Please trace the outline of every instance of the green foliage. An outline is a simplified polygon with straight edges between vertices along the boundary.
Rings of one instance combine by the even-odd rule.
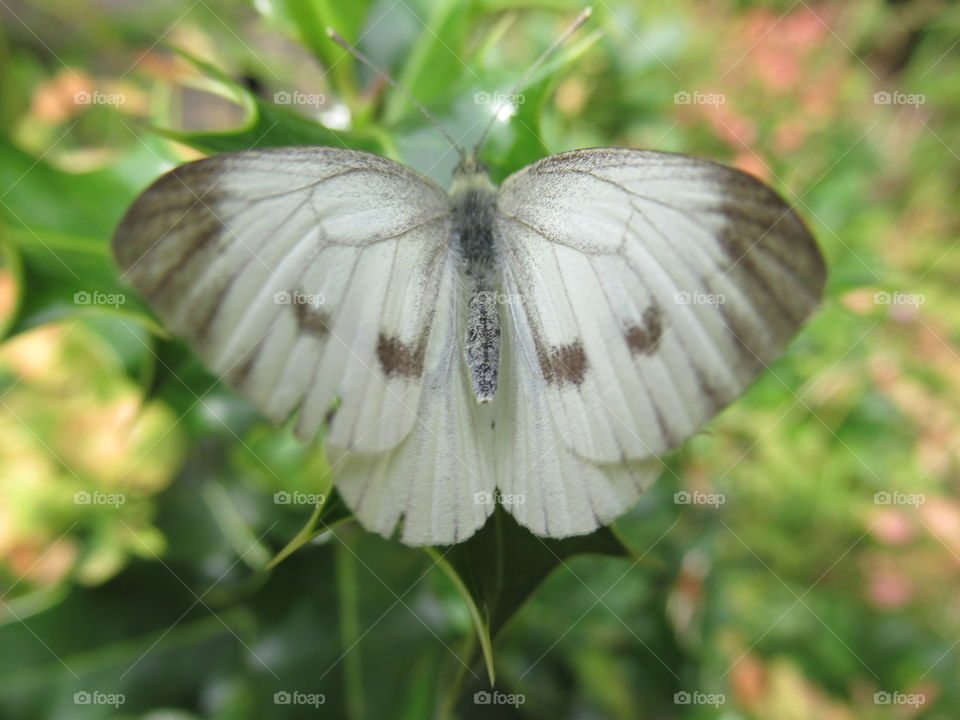
[[[166,333],[116,272],[108,249],[113,230],[131,200],[166,168],[201,154],[298,143],[343,146],[390,155],[446,185],[456,154],[399,93],[381,83],[326,36],[328,25],[386,67],[468,148],[524,71],[581,7],[566,0],[390,3],[269,0],[91,11],[83,17],[59,0],[10,8],[0,37],[0,350],[0,718],[155,717],[394,717],[819,718],[950,718],[958,705],[955,598],[959,524],[955,442],[960,426],[960,322],[956,144],[960,8],[933,3],[617,2],[599,5],[589,25],[515,92],[513,118],[495,123],[482,155],[497,180],[551,152],[594,145],[657,147],[734,163],[766,178],[807,218],[829,262],[830,278],[825,308],[751,390],[666,462],[661,479],[616,527],[565,541],[537,540],[501,511],[468,543],[423,552],[362,532],[339,497],[322,446],[302,446],[208,374],[189,350]],[[277,103],[275,92],[323,94],[320,108]],[[503,695],[523,694],[517,707],[474,702],[492,684]],[[674,93],[720,94],[723,103],[676,103]],[[118,708],[81,700],[94,692],[124,696]],[[325,699],[318,708],[283,702],[284,692]],[[77,92],[126,98],[119,104],[77,102]],[[877,103],[875,92],[901,93],[902,102]],[[722,497],[722,505],[682,501]]]

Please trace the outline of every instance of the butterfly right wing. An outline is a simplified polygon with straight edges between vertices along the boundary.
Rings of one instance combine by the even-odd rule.
[[[451,202],[443,190],[403,166],[376,155],[343,149],[315,147],[288,147],[217,155],[179,167],[160,178],[134,202],[116,231],[113,249],[124,278],[145,296],[170,330],[187,340],[215,375],[225,377],[275,422],[281,423],[299,410],[295,433],[304,440],[311,440],[336,407],[326,441],[332,447],[361,452],[384,452],[398,445],[412,429],[420,401],[422,377],[431,358],[435,309],[447,255]]]
[[[684,441],[746,388],[766,364],[776,359],[821,299],[826,271],[818,248],[800,218],[768,187],[739,171],[685,156],[620,148],[601,148],[560,153],[520,170],[502,183],[495,231],[503,246],[504,334],[512,343],[501,374],[514,383],[498,416],[498,488],[525,501],[508,507],[518,521],[539,535],[561,537],[589,532],[626,511],[663,467],[658,457]]]

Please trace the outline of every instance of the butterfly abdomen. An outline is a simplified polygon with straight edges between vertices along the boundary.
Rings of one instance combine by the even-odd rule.
[[[468,303],[467,326],[465,345],[465,358],[470,372],[472,389],[478,402],[483,403],[491,401],[497,388],[498,372],[500,356],[500,324],[496,292],[488,288],[476,286]]]

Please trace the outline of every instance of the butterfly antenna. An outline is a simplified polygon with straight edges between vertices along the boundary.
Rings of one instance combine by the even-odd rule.
[[[344,39],[341,35],[331,28],[327,28],[326,32],[329,37],[358,60],[387,81],[390,85],[396,89],[410,102],[443,134],[460,156],[461,160],[466,161],[466,154],[464,150],[426,107],[415,98],[389,74],[378,66],[364,54]]]
[[[567,28],[535,62],[521,76],[505,97],[512,98],[526,82],[543,64],[560,47],[588,20],[592,13],[592,7],[586,7]],[[497,107],[485,128],[480,138],[473,148],[473,158],[477,157],[484,141],[500,114],[506,102]]]

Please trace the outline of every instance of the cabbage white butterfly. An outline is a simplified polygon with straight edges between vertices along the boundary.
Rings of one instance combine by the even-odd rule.
[[[308,442],[323,428],[338,490],[364,527],[389,537],[401,525],[401,540],[409,545],[457,543],[482,526],[498,502],[538,536],[562,537],[590,532],[626,512],[659,473],[661,455],[679,445],[741,393],[797,332],[821,299],[825,278],[824,261],[803,222],[770,188],[740,171],[683,155],[623,148],[578,149],[544,158],[494,186],[478,159],[479,143],[471,155],[462,150],[449,193],[403,165],[370,153],[331,147],[282,147],[216,155],[180,166],[158,179],[135,201],[116,230],[112,247],[124,278],[143,294],[170,329],[191,343],[213,373],[225,378],[277,424],[296,416],[296,435]],[[524,77],[587,18],[585,11]]]

